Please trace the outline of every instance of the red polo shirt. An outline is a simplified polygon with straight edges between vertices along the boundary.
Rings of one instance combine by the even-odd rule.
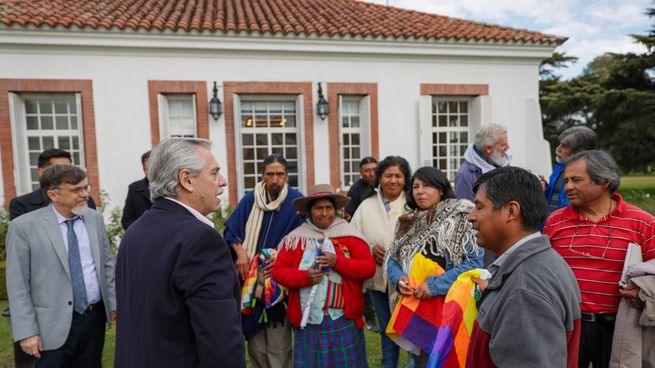
[[[612,198],[617,202],[616,208],[608,215],[595,222],[589,220],[570,205],[553,212],[546,222],[543,233],[548,236],[553,247],[564,259],[571,268],[578,281],[582,297],[581,311],[592,313],[616,313],[620,300],[618,283],[620,279],[626,254],[627,245],[632,242],[641,246],[644,262],[655,257],[655,217],[641,209],[625,202],[619,194],[613,194]]]

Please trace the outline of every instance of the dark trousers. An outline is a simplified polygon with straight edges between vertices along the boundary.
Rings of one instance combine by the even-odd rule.
[[[594,368],[608,368],[611,354],[613,336],[615,321],[615,315],[597,318],[595,321],[586,321],[583,319],[581,323],[581,331],[579,355],[578,368],[589,368],[590,362]]]
[[[104,307],[102,301],[94,305],[97,307],[83,314],[73,313],[73,317],[69,334],[65,343],[60,348],[41,352],[41,358],[37,359],[36,368],[102,368],[102,352],[104,344],[106,316]]]

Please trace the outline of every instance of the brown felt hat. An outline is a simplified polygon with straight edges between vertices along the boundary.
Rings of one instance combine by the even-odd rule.
[[[318,184],[309,188],[308,193],[305,197],[298,198],[293,201],[294,208],[299,212],[306,212],[308,203],[313,200],[327,198],[331,198],[334,202],[336,210],[343,208],[350,202],[350,198],[339,194],[336,194],[333,188],[328,184]]]

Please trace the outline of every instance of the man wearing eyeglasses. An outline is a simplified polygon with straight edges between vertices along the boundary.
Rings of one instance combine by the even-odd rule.
[[[549,237],[553,247],[569,265],[577,279],[582,295],[581,311],[582,315],[579,367],[588,367],[591,361],[594,368],[609,367],[617,311],[623,298],[631,307],[642,309],[644,304],[639,297],[639,289],[633,284],[619,286],[627,250],[630,243],[635,243],[641,247],[643,262],[655,258],[655,217],[640,209],[625,202],[617,192],[620,182],[619,170],[611,155],[605,152],[591,150],[577,153],[567,161],[564,173],[564,186],[570,205],[553,212],[546,222],[543,233]]]
[[[115,322],[114,261],[109,246],[102,214],[88,208],[87,203],[90,188],[85,171],[72,165],[54,165],[45,170],[40,179],[40,186],[51,203],[46,207],[24,214],[10,223],[7,238],[7,286],[11,311],[12,335],[25,353],[35,357],[38,367],[100,367],[104,342],[105,322]]]
[[[29,212],[47,206],[49,202],[41,188],[38,188],[31,192],[14,198],[10,202],[9,210],[10,212],[10,220]],[[43,151],[39,156],[37,162],[37,173],[39,176],[49,167],[53,165],[72,165],[71,154],[61,149],[51,148]],[[88,206],[93,209],[97,209],[95,203],[92,197],[88,194],[87,199]]]

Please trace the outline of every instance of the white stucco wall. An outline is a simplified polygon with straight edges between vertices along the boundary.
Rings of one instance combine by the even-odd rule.
[[[358,46],[336,50],[307,47],[303,51],[285,50],[264,50],[254,51],[198,47],[189,49],[190,45],[167,48],[169,44],[124,47],[119,43],[100,47],[65,45],[48,47],[42,39],[9,37],[7,33],[0,32],[0,78],[92,79],[95,117],[100,186],[110,194],[111,207],[122,206],[129,183],[142,177],[139,156],[150,147],[150,119],[147,81],[152,80],[205,80],[210,97],[213,81],[248,81],[313,82],[314,104],[316,100],[316,83],[322,82],[326,94],[326,82],[378,83],[379,156],[394,154],[405,156],[414,169],[420,167],[418,144],[418,104],[421,83],[488,84],[491,104],[491,121],[509,127],[509,142],[515,165],[526,167],[539,175],[551,172],[548,145],[543,139],[538,111],[538,62],[551,51],[547,48],[524,48],[479,52],[486,55],[464,55],[472,52],[440,52],[433,46],[430,52],[421,53],[419,49],[404,52],[403,47],[395,45],[392,52]],[[327,131],[327,122],[314,115],[315,183],[329,182]],[[214,152],[226,175],[235,175],[234,168],[227,169],[225,122],[223,115],[217,123],[209,117],[210,138],[214,143]],[[219,88],[219,96],[224,103],[223,89]]]

